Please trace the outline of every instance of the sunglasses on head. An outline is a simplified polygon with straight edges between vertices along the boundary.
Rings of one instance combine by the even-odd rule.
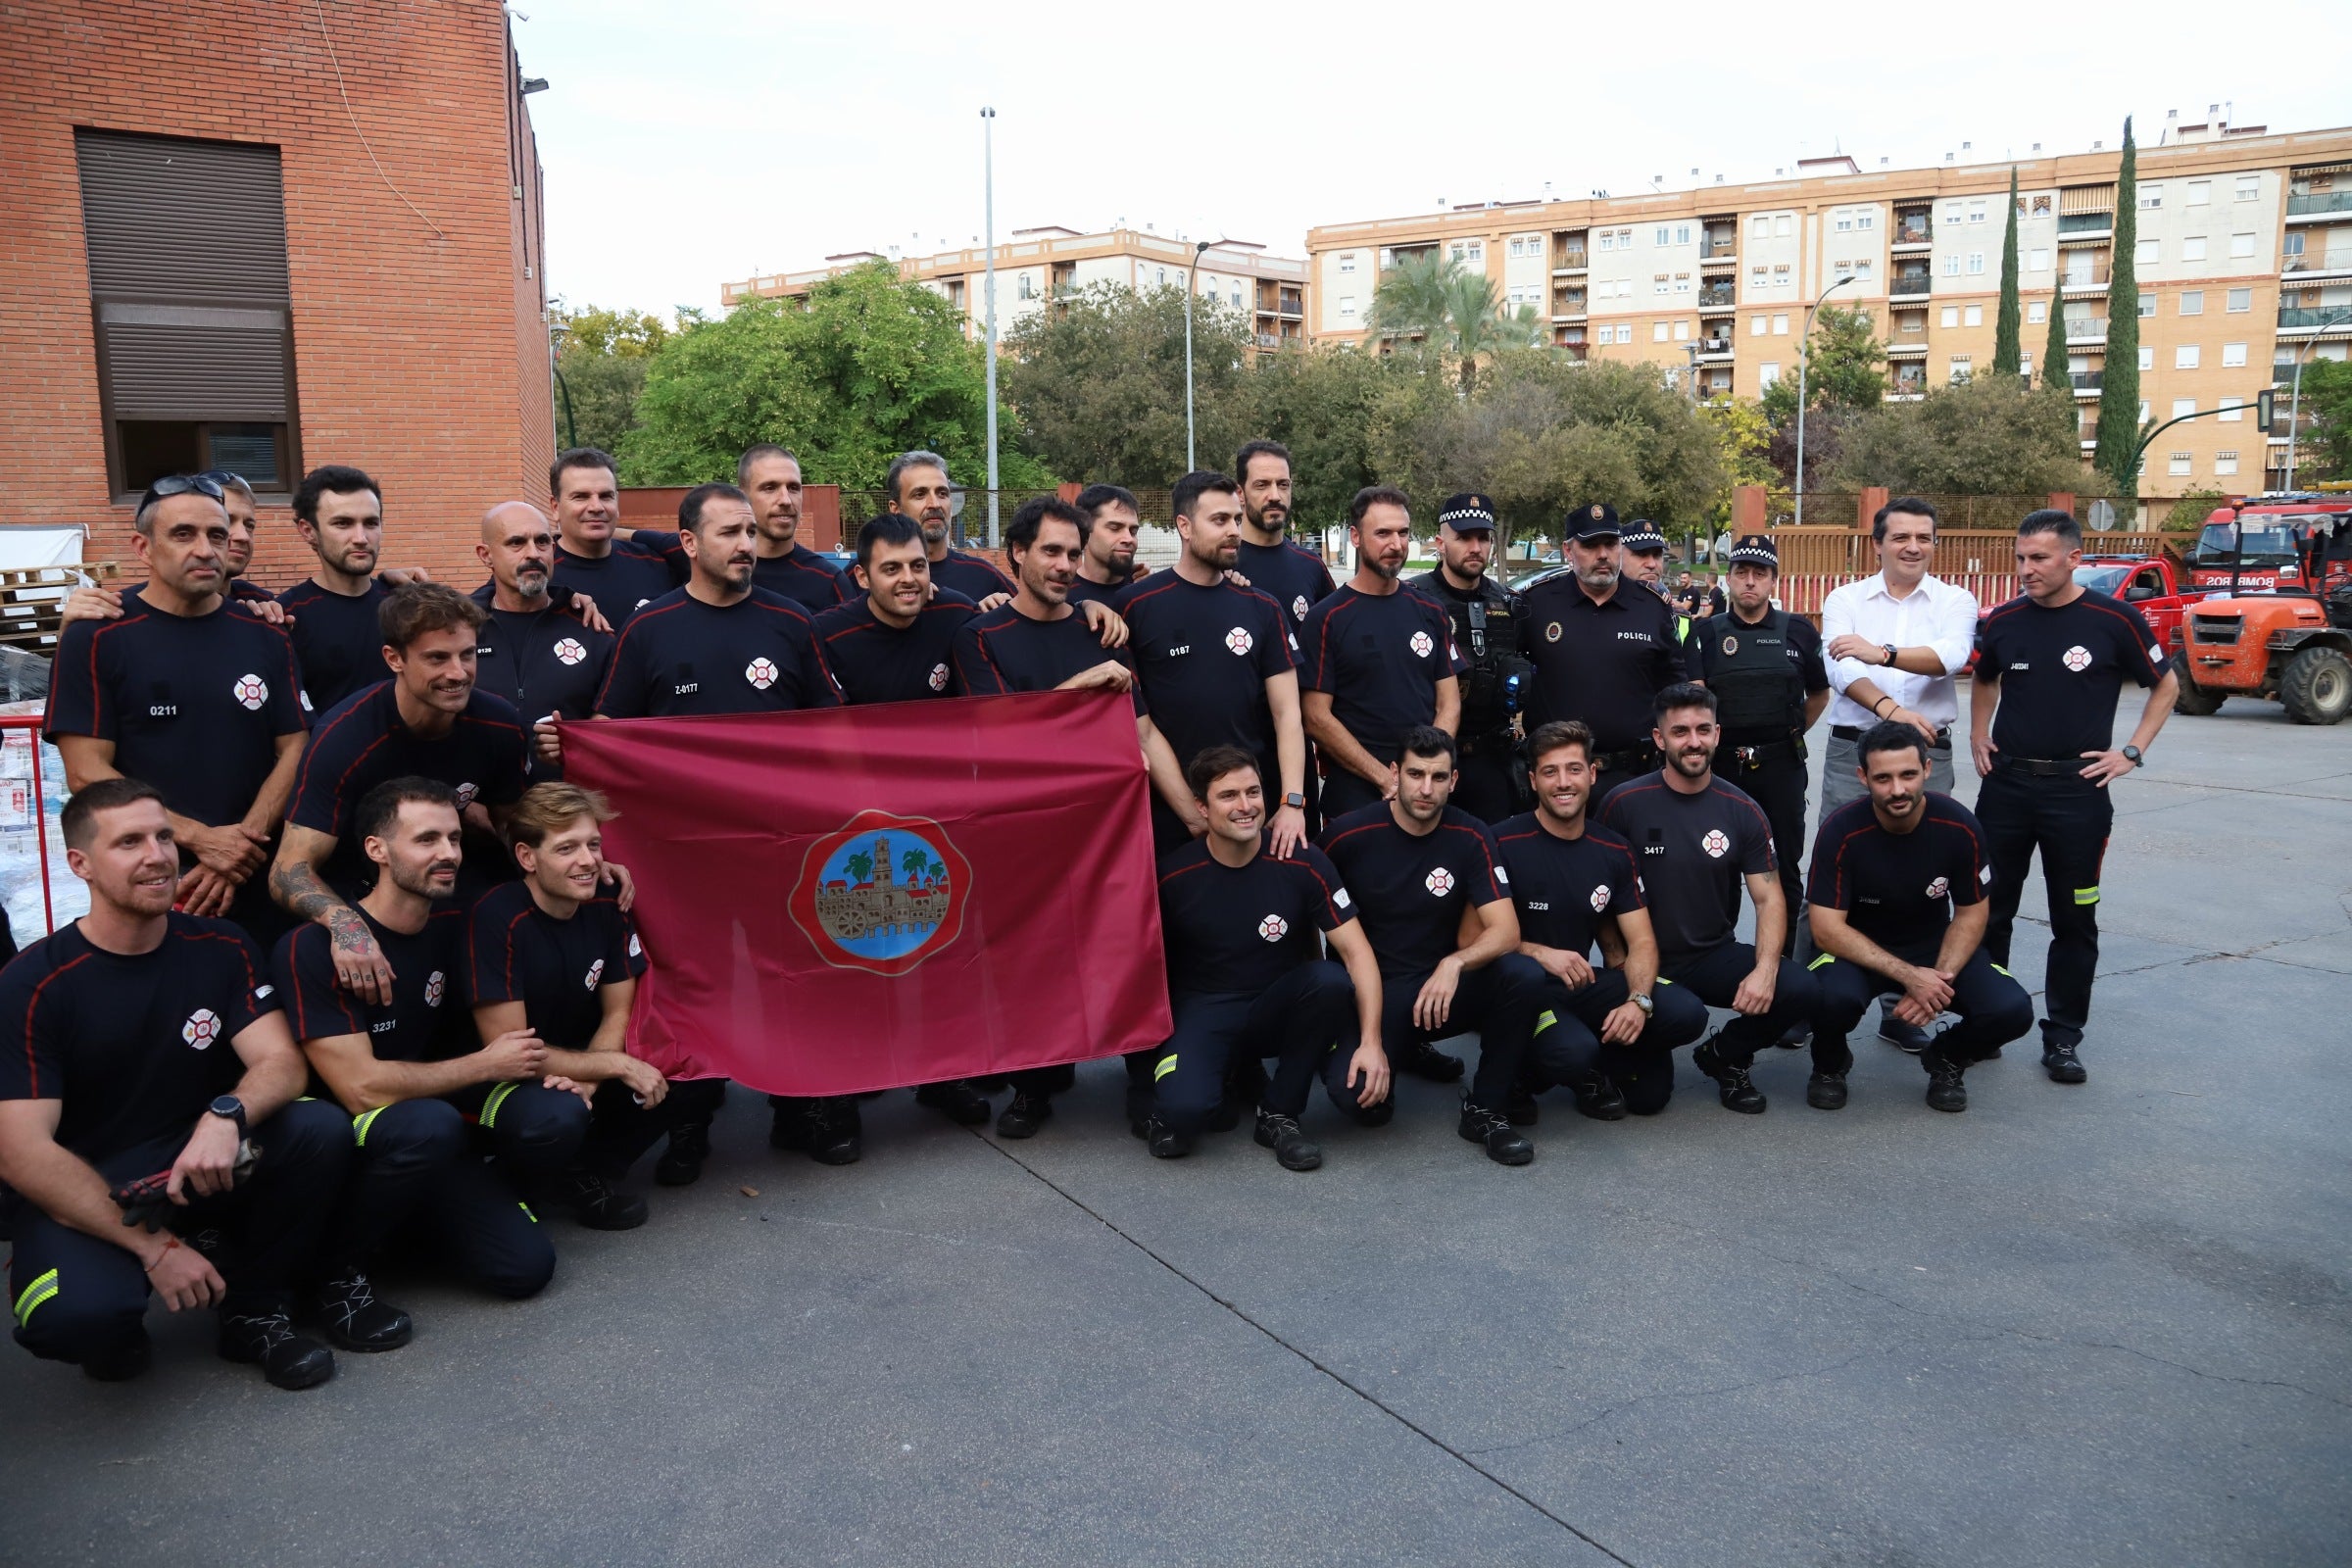
[[[163,499],[189,493],[197,493],[218,501],[222,500],[224,493],[220,480],[211,473],[171,475],[158,480],[148,488],[140,511]]]
[[[231,471],[223,469],[210,469],[197,477],[204,479],[208,479],[224,488],[236,487],[250,490],[253,486],[241,476]]]

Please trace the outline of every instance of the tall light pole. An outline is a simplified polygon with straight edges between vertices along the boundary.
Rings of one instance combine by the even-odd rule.
[[[2316,333],[2297,354],[2290,403],[2290,424],[2283,483],[2283,488],[2291,492],[2294,488],[2293,481],[2297,459],[2300,382],[2305,363],[2311,350],[2321,340]],[[2352,315],[2352,307],[2348,307],[2318,323],[2321,330]],[[2269,432],[2265,429],[2266,441]]]
[[[1855,281],[1856,273],[1840,277],[1822,293],[1805,312],[1799,361],[1799,405],[1797,413],[1796,455],[1794,481],[1794,524],[1803,525],[1805,473],[1804,468],[1805,428],[1810,350],[1810,332],[1815,314],[1830,294],[1839,287]]]
[[[1193,303],[1196,292],[1200,257],[1215,242],[1205,240],[1195,244],[1193,252],[1194,263],[1186,277],[1185,347],[1187,436],[1187,472],[1196,471],[1195,411],[1193,346]]]
[[[984,107],[980,112],[984,127],[985,338],[985,371],[987,477],[989,496],[989,548],[997,548],[1000,538],[1000,482],[998,442],[996,276],[993,232],[993,107]]]

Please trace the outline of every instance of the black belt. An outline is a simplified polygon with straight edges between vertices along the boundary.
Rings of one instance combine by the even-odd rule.
[[[1463,737],[1457,745],[1462,759],[1508,756],[1516,744],[1508,730],[1499,732]]]
[[[1800,740],[1788,740],[1724,748],[1740,765],[1750,768],[1758,767],[1771,760],[1799,759],[1805,755]]]
[[[1859,741],[1866,731],[1860,727],[1848,725],[1834,725],[1832,731],[1833,738],[1847,741]],[[1949,726],[1936,730],[1930,743],[1933,748],[1949,750],[1952,745]]]
[[[1654,747],[1644,744],[1627,750],[1601,753],[1595,760],[1596,770],[1604,772],[1646,772],[1659,764],[1659,755]]]
[[[1993,764],[2000,769],[2037,777],[2079,777],[2086,763],[2084,759],[2047,759],[2017,757],[1995,752]]]

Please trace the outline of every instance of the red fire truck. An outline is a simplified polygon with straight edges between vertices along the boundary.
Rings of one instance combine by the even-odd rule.
[[[2313,491],[2269,493],[2244,499],[2241,520],[2228,506],[2216,510],[2202,527],[2188,558],[2189,576],[2196,587],[2242,591],[2299,588],[2325,594],[2352,580],[2352,486],[2330,485]]]

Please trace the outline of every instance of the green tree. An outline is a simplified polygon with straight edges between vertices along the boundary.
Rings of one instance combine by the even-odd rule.
[[[1700,406],[1699,415],[1715,442],[1718,461],[1724,472],[1724,489],[1720,501],[1710,509],[1707,519],[1710,530],[1719,532],[1730,523],[1732,487],[1742,485],[1778,486],[1780,477],[1771,462],[1772,430],[1757,399],[1716,398]]]
[[[2012,167],[2002,259],[1999,299],[1992,366],[1995,376],[2015,377],[2020,373],[2022,313],[2019,286],[2020,259],[2018,241],[2019,183],[2017,171]]]
[[[903,854],[901,863],[902,872],[909,884],[919,883],[922,879],[930,858],[928,852],[923,850],[910,850]]]
[[[636,409],[652,356],[670,335],[670,328],[658,317],[642,311],[586,306],[573,308],[560,298],[551,308],[550,332],[557,382],[555,412],[563,443],[615,450],[637,421]]]
[[[1027,445],[1053,471],[1072,479],[1155,487],[1172,483],[1185,469],[1185,290],[1164,286],[1142,293],[1120,286],[1100,283],[1026,318],[1006,336],[999,372],[1003,397],[1021,413]],[[1194,303],[1193,333],[1197,450],[1200,463],[1213,467],[1227,460],[1241,438],[1237,404],[1251,353],[1249,318],[1237,310],[1201,298]]]
[[[858,851],[847,857],[843,863],[855,882],[862,883],[871,879],[875,866],[874,856],[864,851]]]
[[[1545,328],[1532,307],[1507,308],[1493,278],[1433,251],[1391,269],[1376,290],[1367,323],[1371,333],[1394,344],[1413,344],[1454,367],[1462,396],[1470,396],[1480,364],[1504,351],[1542,346]]]
[[[2116,188],[2106,347],[2093,466],[2118,497],[2136,496],[2138,473],[2137,446],[2140,435],[2138,361],[2138,294],[2134,266],[2136,238],[2136,162],[2132,121],[2126,118],[2120,168]]]
[[[2352,362],[2315,358],[2304,366],[2300,387],[2301,412],[2312,420],[2311,427],[2297,438],[2295,479],[2298,484],[2352,477]],[[2282,397],[2281,406],[2292,406]]]
[[[1816,314],[1803,379],[1810,411],[1861,413],[1879,407],[1887,389],[1885,347],[1876,338],[1873,319],[1868,309],[1823,305]],[[1787,373],[1766,390],[1760,402],[1765,419],[1776,428],[1793,424],[1798,395],[1797,376]]]
[[[1839,489],[1883,485],[1895,492],[1967,495],[2024,495],[2074,488],[2081,480],[2077,418],[2071,393],[2054,387],[2027,388],[2015,378],[1991,375],[1929,391],[1920,402],[1888,403],[1860,416],[1844,440],[1834,477]]]
[[[2041,378],[2043,387],[2063,387],[2071,390],[2071,358],[2068,346],[2061,294],[2054,291],[2049,302]]]
[[[731,477],[737,455],[756,442],[779,441],[799,452],[808,481],[876,489],[893,456],[915,447],[940,452],[962,482],[977,485],[985,476],[985,397],[981,347],[966,337],[960,313],[942,296],[900,277],[889,264],[874,264],[819,283],[806,301],[759,300],[739,306],[721,319],[689,318],[654,352],[638,406],[639,424],[620,443],[621,479],[630,484],[686,484]],[[1002,482],[1008,489],[1039,488],[1053,483],[1051,472],[1020,449],[1021,424],[1011,410],[1001,408]]]
[[[1245,439],[1263,437],[1282,442],[1293,454],[1294,516],[1299,528],[1318,529],[1344,522],[1347,505],[1357,490],[1380,481],[1372,451],[1372,431],[1380,410],[1405,385],[1426,378],[1423,364],[1414,357],[1374,354],[1336,348],[1293,348],[1261,357],[1242,384],[1242,433]],[[1220,468],[1232,461],[1233,445],[1203,451],[1203,462]]]

